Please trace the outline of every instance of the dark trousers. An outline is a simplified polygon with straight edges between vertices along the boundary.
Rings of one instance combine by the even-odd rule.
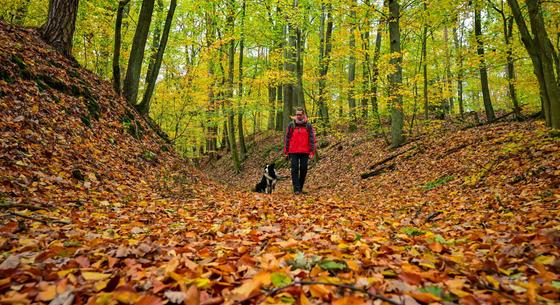
[[[294,192],[302,192],[307,172],[308,166],[309,155],[306,153],[294,153],[289,155],[291,163],[291,175],[293,188]]]

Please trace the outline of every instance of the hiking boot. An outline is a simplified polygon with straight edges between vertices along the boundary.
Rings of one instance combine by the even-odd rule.
[[[299,191],[295,191],[294,193],[295,195],[299,195],[302,193]]]

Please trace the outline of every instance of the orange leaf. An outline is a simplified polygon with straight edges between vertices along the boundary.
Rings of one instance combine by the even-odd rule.
[[[419,285],[421,282],[422,284],[422,278],[420,274],[411,272],[404,272],[399,275],[399,278],[409,284],[414,285]]]
[[[56,286],[54,285],[50,285],[43,290],[37,295],[36,300],[46,302],[50,301],[54,299],[56,295]]]
[[[434,252],[439,253],[443,251],[443,247],[440,243],[436,242],[433,242],[428,245],[430,249]]]
[[[266,272],[262,272],[252,277],[254,278],[245,282],[240,286],[236,288],[231,291],[230,299],[233,301],[239,301],[243,300],[247,298],[265,284],[270,283],[270,274]]]
[[[354,296],[347,296],[333,301],[331,304],[334,305],[363,305],[368,304],[362,298]]]
[[[299,301],[299,305],[312,305],[312,304],[306,296],[305,293],[301,292],[300,295]]]
[[[315,297],[323,299],[330,299],[331,293],[331,291],[324,285],[311,285],[310,288],[310,292],[313,297]]]
[[[143,297],[134,305],[163,305],[163,303],[162,299],[156,296],[152,295],[147,295]]]
[[[472,295],[468,295],[468,296],[461,297],[459,301],[461,304],[470,305],[479,305],[479,303]]]

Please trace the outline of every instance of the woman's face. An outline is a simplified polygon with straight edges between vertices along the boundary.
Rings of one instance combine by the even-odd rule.
[[[298,120],[302,120],[304,116],[303,112],[301,111],[296,111],[296,117]]]

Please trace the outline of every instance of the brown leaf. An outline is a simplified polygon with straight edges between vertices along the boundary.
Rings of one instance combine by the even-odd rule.
[[[184,304],[187,305],[199,305],[200,303],[200,294],[196,285],[191,285],[188,289],[185,296]]]

